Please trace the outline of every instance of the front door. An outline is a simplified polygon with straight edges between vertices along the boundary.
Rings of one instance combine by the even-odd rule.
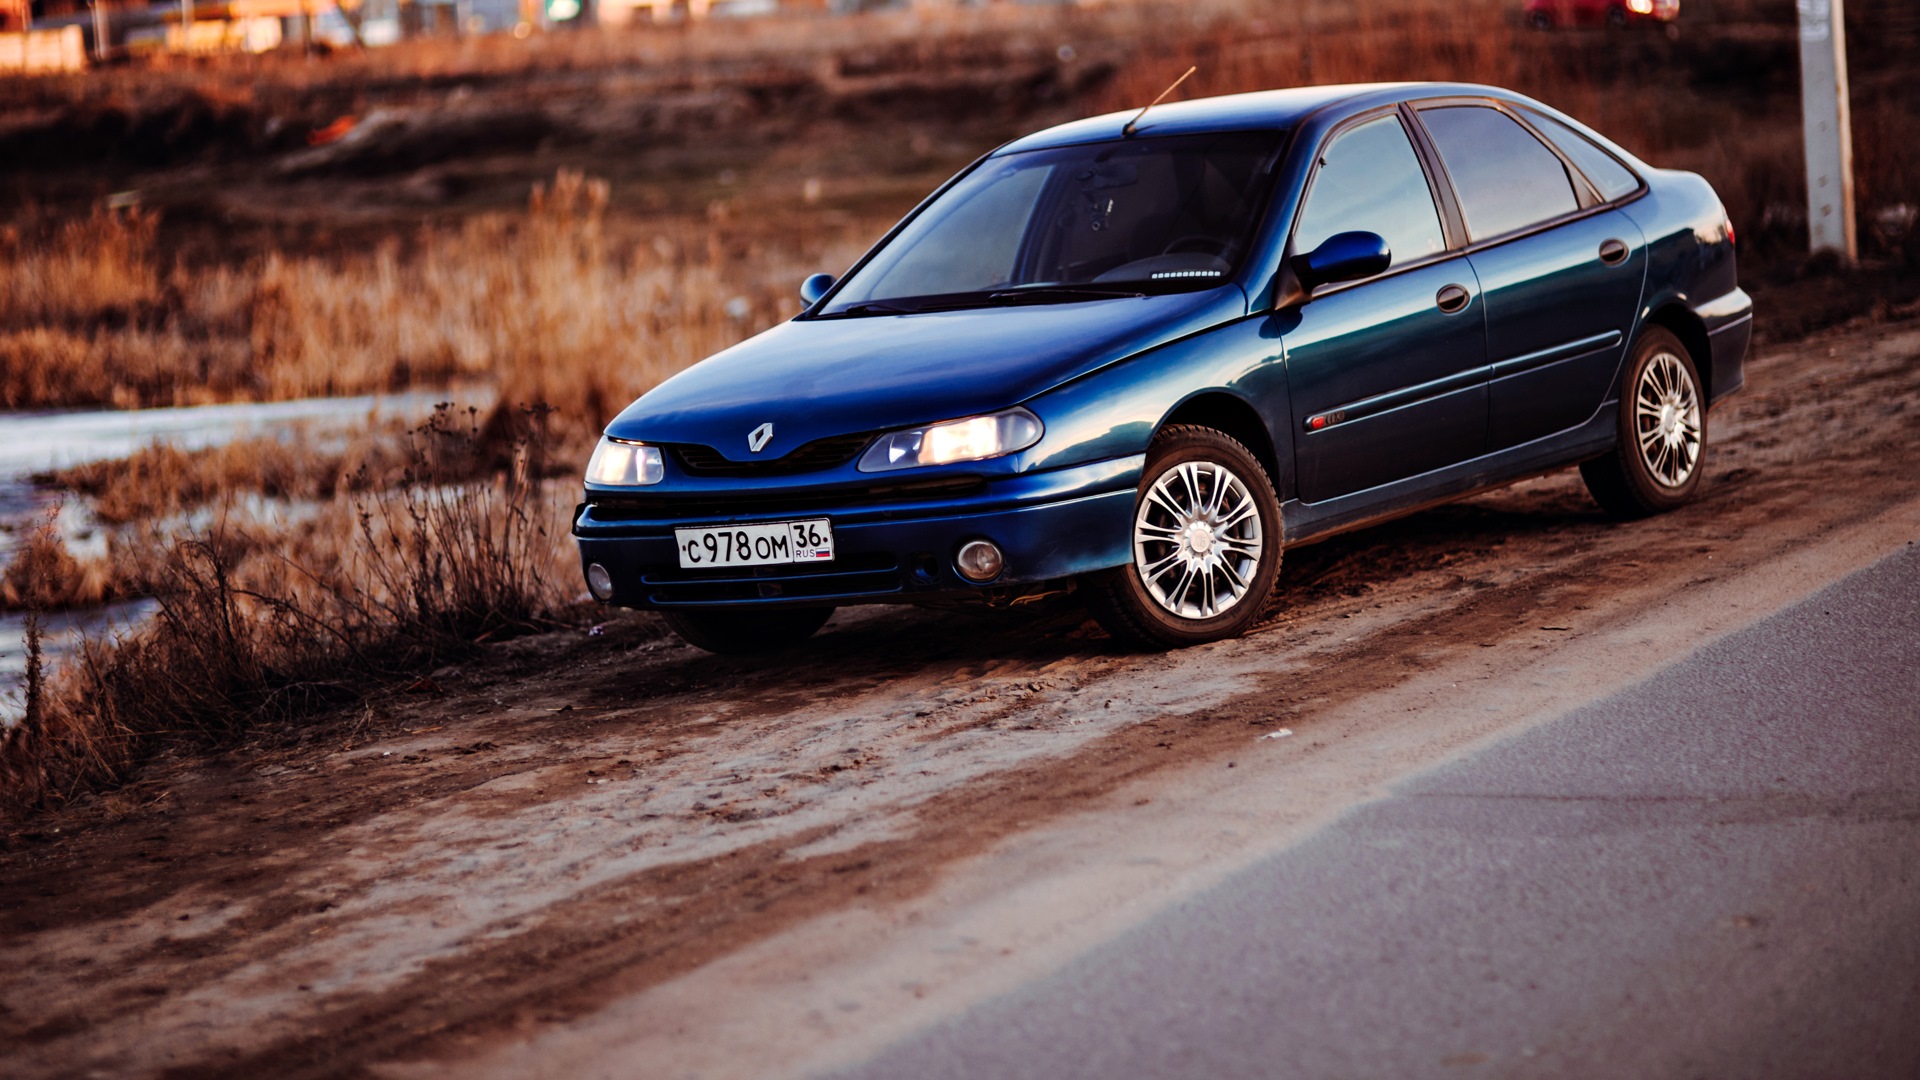
[[[1323,151],[1293,236],[1292,252],[1305,253],[1340,231],[1371,231],[1386,239],[1393,258],[1387,272],[1366,281],[1324,289],[1287,315],[1283,336],[1292,409],[1298,494],[1306,503],[1338,498],[1465,460],[1484,451],[1487,403],[1484,305],[1478,282],[1466,257],[1449,254],[1430,184],[1398,115],[1388,112],[1337,132]]]

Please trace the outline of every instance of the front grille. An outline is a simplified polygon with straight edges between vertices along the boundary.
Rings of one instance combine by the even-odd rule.
[[[594,494],[590,500],[595,519],[603,522],[667,520],[685,521],[767,516],[976,495],[987,489],[985,480],[975,477],[956,477],[909,483],[874,484],[783,492],[618,495]]]
[[[788,475],[836,468],[854,460],[874,437],[870,432],[817,439],[803,445],[778,458],[740,462],[730,460],[712,447],[695,444],[672,444],[668,447],[683,470],[693,476],[761,476]]]
[[[660,605],[821,598],[893,593],[901,590],[901,577],[894,556],[884,553],[845,555],[828,564],[787,564],[744,568],[684,569],[671,565],[647,568],[640,577],[651,603]]]

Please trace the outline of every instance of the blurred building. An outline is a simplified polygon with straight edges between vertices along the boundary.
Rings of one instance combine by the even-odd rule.
[[[163,53],[263,52],[282,47],[379,47],[410,36],[473,34],[593,25],[618,26],[659,24],[713,18],[746,18],[798,11],[844,14],[918,6],[968,6],[989,3],[1087,3],[1091,0],[0,0],[0,72],[78,70],[88,63]]]

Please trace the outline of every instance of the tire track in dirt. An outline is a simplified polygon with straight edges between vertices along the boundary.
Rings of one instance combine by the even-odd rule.
[[[1313,712],[1398,684],[1410,675],[1479,660],[1483,643],[1508,643],[1600,596],[1627,597],[1629,610],[1660,595],[1671,583],[1637,576],[1610,551],[1599,551],[1529,580],[1526,587],[1494,590],[1484,598],[1372,629],[1362,640],[1331,647],[1305,670],[1269,677],[1261,688],[1202,714],[1146,722],[1109,736],[1064,762],[1045,760],[937,797],[919,807],[913,834],[827,857],[794,861],[783,843],[740,852],[690,875],[621,882],[551,909],[546,930],[424,972],[415,981],[341,1015],[314,1036],[267,1050],[239,1064],[226,1075],[331,1075],[330,1049],[352,1031],[356,1064],[455,1048],[502,1026],[501,1005],[511,1002],[510,1016],[550,1024],[583,1015],[608,998],[636,993],[773,932],[852,903],[895,904],[914,899],[930,886],[939,867],[1083,807],[1166,767],[1245,751],[1252,729],[1291,723],[1301,738],[1314,738]],[[641,896],[670,905],[661,915],[608,928],[615,912],[630,910]],[[1735,566],[1775,558],[1791,546],[1774,544],[1745,555]],[[1582,629],[1603,633],[1619,615]],[[730,904],[714,905],[713,894],[729,894]],[[1837,529],[1858,519],[1826,520]]]
[[[1660,520],[1611,526],[1565,473],[1288,554],[1281,616],[1251,638],[1162,658],[1115,655],[1065,606],[1033,615],[886,612],[853,616],[795,657],[759,664],[697,657],[659,640],[647,619],[620,618],[602,638],[514,643],[467,678],[442,677],[444,696],[389,697],[368,717],[341,717],[318,744],[244,748],[213,762],[169,762],[116,798],[41,825],[80,834],[0,854],[0,925],[7,928],[0,1034],[21,1047],[22,1076],[95,1068],[177,1075],[344,1075],[383,1060],[439,1054],[557,1024],[846,904],[895,904],[925,893],[945,866],[1168,769],[1242,750],[1254,729],[1289,724],[1310,743],[1316,716],[1425,672],[1485,670],[1621,622],[1672,595],[1780,558],[1815,532],[1843,528],[1920,493],[1907,462],[1920,424],[1920,329],[1840,335],[1755,360],[1750,391],[1714,414],[1713,487],[1701,503]],[[538,849],[518,871],[531,887],[479,915],[457,916],[460,902],[490,903],[488,850],[513,842]],[[678,849],[629,865],[593,846],[657,829]],[[608,821],[557,857],[547,842],[587,819]],[[433,893],[392,888],[463,861]],[[621,806],[651,799],[670,812],[615,820]],[[413,954],[380,946],[416,936],[437,942]]]

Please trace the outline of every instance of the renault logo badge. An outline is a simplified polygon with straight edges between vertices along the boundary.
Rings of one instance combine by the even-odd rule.
[[[761,425],[749,434],[748,439],[750,451],[754,453],[759,453],[766,447],[773,437],[774,427],[770,422]]]

